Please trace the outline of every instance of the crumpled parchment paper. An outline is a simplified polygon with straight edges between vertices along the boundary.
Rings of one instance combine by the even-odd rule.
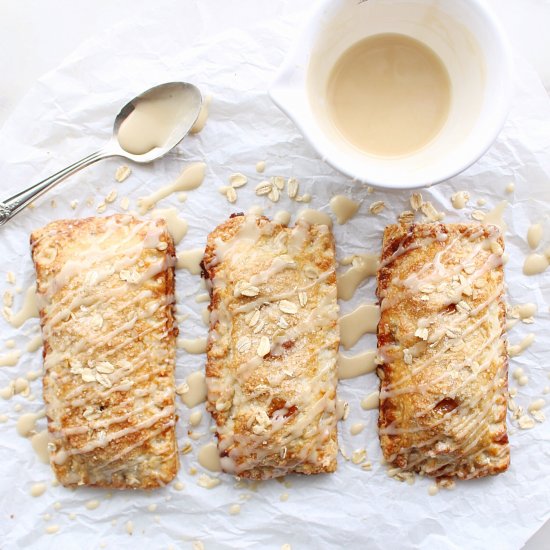
[[[201,134],[187,138],[173,153],[149,166],[132,166],[133,174],[121,184],[113,180],[120,159],[104,161],[70,178],[0,230],[1,289],[24,289],[15,295],[14,311],[21,307],[24,291],[34,278],[27,240],[32,229],[58,218],[90,216],[113,188],[120,197],[107,207],[105,215],[121,211],[120,198],[128,197],[134,210],[138,199],[174,179],[188,163],[203,159],[208,165],[205,182],[182,203],[173,195],[159,202],[158,208],[175,207],[189,223],[189,231],[177,250],[204,247],[207,232],[233,213],[261,204],[269,216],[284,208],[295,214],[306,206],[328,212],[331,195],[343,194],[362,202],[359,213],[345,225],[334,225],[338,257],[379,250],[383,227],[408,207],[410,192],[369,192],[323,163],[288,119],[269,101],[266,90],[306,15],[306,2],[187,3],[177,7],[170,2],[156,2],[148,11],[134,14],[80,47],[60,67],[42,78],[24,99],[0,132],[2,194],[6,197],[100,147],[108,138],[115,113],[136,93],[164,81],[189,80],[212,96],[209,121]],[[512,461],[509,471],[494,478],[458,483],[455,489],[428,496],[430,480],[418,479],[412,486],[387,477],[375,431],[376,411],[363,411],[358,403],[378,386],[375,373],[339,383],[339,396],[350,403],[350,417],[340,425],[340,444],[346,455],[365,447],[373,471],[367,471],[340,456],[338,471],[335,475],[287,478],[287,482],[241,483],[222,473],[219,486],[209,490],[198,485],[199,475],[206,473],[197,463],[197,449],[212,438],[207,414],[196,431],[205,435],[192,443],[194,451],[181,457],[180,484],[150,493],[101,491],[84,488],[74,491],[52,486],[51,468],[39,461],[27,440],[15,434],[18,415],[43,408],[40,379],[30,383],[34,402],[20,395],[0,403],[0,413],[8,417],[0,426],[0,539],[2,548],[168,548],[265,548],[338,548],[399,549],[519,548],[550,515],[550,422],[537,423],[532,430],[522,430],[509,418]],[[508,335],[512,345],[530,331],[536,334],[536,343],[510,363],[511,372],[521,366],[529,378],[528,384],[518,388],[517,404],[527,407],[549,385],[550,359],[548,328],[550,293],[549,273],[526,278],[521,270],[527,252],[526,231],[530,223],[541,222],[546,230],[542,248],[549,246],[550,164],[550,101],[534,72],[519,59],[516,98],[504,130],[488,153],[464,174],[422,193],[450,222],[468,219],[475,208],[487,211],[506,199],[508,300],[512,304],[535,301],[539,309],[533,325],[517,324]],[[206,304],[194,301],[204,291],[200,278],[180,269],[177,274],[178,314],[188,317],[179,325],[182,338],[207,335],[200,313]],[[264,178],[279,175],[298,178],[301,193],[312,193],[312,203],[303,206],[283,196],[278,204],[254,195],[254,187]],[[0,386],[41,367],[41,354],[24,352],[16,367],[0,367]],[[3,341],[13,338],[19,350],[38,332],[38,319],[30,319],[17,331],[1,318]],[[218,191],[233,172],[243,172],[250,179],[232,206]],[[204,365],[205,355],[190,355],[178,350],[177,382]],[[352,301],[341,303],[342,314],[374,299],[374,281],[363,283]],[[189,411],[178,399],[180,447],[187,441]],[[472,198],[464,210],[454,210],[449,201],[453,192],[467,190]],[[352,354],[375,347],[375,336],[367,335],[351,350]],[[30,497],[31,484],[44,481],[49,487],[42,497]],[[387,208],[377,216],[369,214],[369,204],[382,199]],[[349,427],[359,420],[367,425],[362,433],[351,437]],[[256,174],[255,164],[265,159],[266,174]],[[6,271],[16,273],[16,285],[5,283]],[[98,498],[100,507],[89,511],[84,503]],[[228,513],[233,504],[241,504],[240,514]],[[513,180],[516,190],[508,195],[504,189]],[[60,529],[52,535],[44,530],[54,524]],[[73,199],[80,201],[74,211],[69,205]],[[486,199],[485,206],[476,206],[477,199]],[[46,427],[42,418],[36,429]]]

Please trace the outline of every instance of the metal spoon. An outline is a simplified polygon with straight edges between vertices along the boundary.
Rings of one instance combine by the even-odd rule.
[[[189,132],[199,116],[202,104],[202,97],[198,88],[191,84],[182,82],[164,83],[152,88],[137,96],[124,106],[115,119],[113,130],[113,136],[104,148],[80,160],[51,176],[5,200],[0,202],[0,226],[4,224],[33,201],[63,180],[84,168],[98,161],[109,157],[118,156],[139,163],[148,163],[163,156],[176,146]],[[123,149],[119,143],[118,136],[119,129],[122,123],[134,110],[139,102],[144,99],[150,99],[161,94],[181,94],[182,101],[186,101],[189,107],[179,121],[175,122],[174,128],[169,137],[162,146],[155,147],[143,154],[132,154]]]

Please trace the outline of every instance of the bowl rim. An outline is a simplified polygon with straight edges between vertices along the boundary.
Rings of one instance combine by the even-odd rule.
[[[343,0],[324,0],[313,9],[305,25],[287,53],[268,89],[268,94],[277,107],[289,118],[324,161],[338,171],[352,178],[353,181],[361,182],[380,189],[413,189],[429,187],[448,180],[461,173],[474,164],[490,149],[503,128],[512,104],[515,88],[511,47],[500,21],[483,0],[461,0],[462,3],[467,4],[474,9],[482,16],[484,23],[492,28],[496,43],[501,55],[499,73],[502,80],[509,83],[500,93],[498,105],[491,117],[491,130],[486,132],[471,157],[445,170],[430,174],[429,169],[423,177],[422,173],[403,181],[397,181],[382,177],[370,177],[343,166],[331,149],[327,149],[315,136],[312,128],[308,128],[309,116],[303,117],[296,115],[284,100],[284,92],[291,88],[287,83],[288,78],[300,65],[297,60],[306,45],[308,60],[311,53],[312,41],[318,36],[319,22],[327,8]],[[302,69],[306,78],[308,64]],[[314,129],[323,132],[318,126]]]

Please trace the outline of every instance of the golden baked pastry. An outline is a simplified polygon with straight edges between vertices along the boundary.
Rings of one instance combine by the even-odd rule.
[[[243,478],[266,479],[294,472],[306,474],[333,472],[337,467],[336,366],[339,341],[334,242],[330,229],[324,225],[311,225],[300,220],[294,228],[288,228],[262,217],[238,215],[219,226],[209,235],[204,260],[205,271],[211,286],[211,312],[206,371],[208,394],[207,407],[217,423],[218,449],[224,471]]]
[[[506,425],[507,387],[507,346],[505,336],[505,313],[502,260],[504,242],[497,227],[474,224],[433,224],[393,225],[385,229],[380,269],[378,273],[378,295],[381,305],[381,317],[378,329],[378,353],[382,362],[377,371],[380,378],[379,436],[385,459],[394,467],[437,477],[475,478],[500,473],[509,466],[509,449]]]
[[[154,488],[168,483],[177,474],[178,460],[175,427],[174,377],[176,328],[173,315],[175,250],[164,220],[141,221],[129,215],[115,215],[110,217],[54,221],[31,235],[32,254],[37,274],[37,291],[44,347],[44,370],[43,389],[50,436],[51,465],[60,483],[66,486],[86,485],[115,488]]]

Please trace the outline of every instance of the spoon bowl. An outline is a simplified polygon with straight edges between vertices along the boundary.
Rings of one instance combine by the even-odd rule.
[[[117,156],[138,163],[149,163],[163,156],[175,147],[189,133],[199,116],[202,105],[202,96],[197,87],[189,83],[181,82],[170,82],[153,87],[134,98],[123,107],[115,119],[113,130],[113,136],[104,148],[80,160],[49,177],[5,200],[0,202],[0,225],[4,225],[9,220],[28,205],[57,184],[80,170],[102,159]],[[161,134],[161,140],[152,142],[151,148],[142,153],[137,154],[127,151],[121,144],[120,137],[121,128],[124,123],[128,124],[131,116],[136,110],[140,104],[150,104],[156,101],[169,99],[174,108],[175,121],[166,110],[160,113],[159,124],[163,122],[165,132]],[[147,131],[154,131],[150,124],[155,124],[155,114],[154,110],[149,113],[149,126],[139,125],[134,124],[134,131],[141,132],[140,136],[147,138]]]
[[[197,120],[202,107],[202,97],[198,88],[192,84],[184,82],[171,82],[152,87],[134,98],[123,107],[116,117],[113,128],[113,137],[109,145],[114,150],[118,148],[116,155],[121,156],[138,163],[148,163],[163,156],[180,143],[189,132]],[[161,146],[154,147],[145,153],[137,154],[126,151],[119,142],[119,132],[122,124],[135,110],[139,103],[151,101],[160,98],[176,98],[181,104],[186,106],[167,139]]]

